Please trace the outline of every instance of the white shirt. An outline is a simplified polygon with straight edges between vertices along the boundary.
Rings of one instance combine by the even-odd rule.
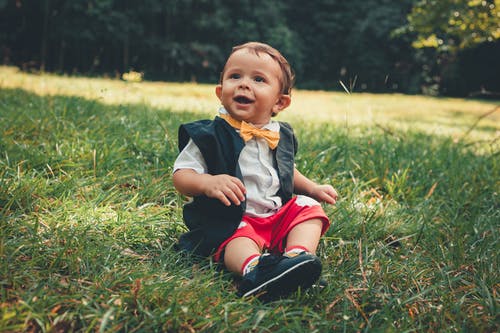
[[[272,215],[282,206],[282,200],[277,194],[280,188],[279,180],[272,152],[265,139],[254,137],[245,143],[245,145],[240,154],[238,162],[243,178],[243,182],[247,191],[246,196],[246,215],[265,217]],[[174,164],[173,172],[182,169],[192,169],[199,174],[208,173],[207,167],[200,150],[192,140],[191,138],[185,148],[181,151]],[[278,122],[272,121],[261,128],[279,132],[280,126]],[[219,113],[227,113],[226,109],[220,108]]]

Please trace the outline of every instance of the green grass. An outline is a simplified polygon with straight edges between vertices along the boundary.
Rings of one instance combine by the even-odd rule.
[[[342,197],[336,207],[324,207],[334,223],[319,245],[328,287],[321,292],[315,290],[268,304],[236,298],[232,277],[219,271],[209,260],[195,261],[179,255],[171,248],[184,228],[180,213],[185,199],[177,194],[171,183],[172,164],[176,156],[177,127],[181,123],[213,115],[217,104],[211,85],[148,83],[128,84],[116,80],[77,78],[24,74],[5,67],[0,70],[0,332],[36,331],[227,332],[356,332],[494,332],[499,330],[499,276],[500,172],[498,111],[480,119],[500,103],[453,99],[437,99],[418,96],[350,94],[296,91],[293,96],[296,107],[307,101],[316,101],[306,113],[293,108],[279,117],[292,123],[301,142],[296,166],[313,180],[334,184]]]

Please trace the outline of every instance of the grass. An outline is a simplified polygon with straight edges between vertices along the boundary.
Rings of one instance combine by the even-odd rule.
[[[173,190],[170,175],[177,152],[176,137],[178,124],[204,117],[212,117],[218,105],[210,85],[153,83],[146,82],[130,84],[116,80],[25,74],[8,67],[0,69],[0,332],[110,331],[165,332],[301,332],[359,331],[382,332],[494,332],[499,330],[499,270],[498,265],[500,206],[499,121],[498,102],[396,95],[381,95],[294,91],[294,107],[279,117],[292,123],[299,138],[298,168],[312,179],[333,184],[343,197],[335,207],[324,207],[334,223],[319,245],[328,287],[322,291],[314,290],[268,304],[237,298],[231,277],[220,272],[209,260],[194,261],[175,252],[172,247],[183,228],[181,212],[184,199]]]

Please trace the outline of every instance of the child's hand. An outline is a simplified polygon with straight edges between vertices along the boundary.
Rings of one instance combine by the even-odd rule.
[[[335,189],[330,185],[319,185],[309,179],[303,175],[296,169],[294,169],[294,193],[307,195],[321,202],[325,202],[331,204],[335,204],[337,200],[338,195]]]
[[[173,175],[173,181],[174,185],[179,192],[185,195],[190,196],[206,195],[206,196],[220,200],[224,205],[229,206],[233,203],[238,205],[245,200],[245,196],[246,190],[243,184],[238,178],[230,176],[226,174],[215,175],[205,174],[200,174],[192,169],[178,169]]]
[[[338,198],[338,195],[335,189],[330,185],[317,185],[312,188],[310,195],[310,196],[321,202],[325,202],[331,204],[335,204]]]
[[[224,205],[229,206],[233,203],[236,205],[240,205],[241,202],[245,200],[245,196],[246,190],[242,182],[238,178],[230,176],[226,174],[222,174],[218,175],[212,175],[208,177],[204,181],[203,191],[206,196],[220,200]]]

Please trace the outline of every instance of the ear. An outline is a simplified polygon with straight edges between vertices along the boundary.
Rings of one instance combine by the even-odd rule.
[[[220,101],[222,97],[222,86],[223,85],[219,84],[215,87],[215,93],[217,97],[218,97]]]
[[[272,113],[275,115],[286,108],[291,104],[291,95],[281,94],[272,109]]]

